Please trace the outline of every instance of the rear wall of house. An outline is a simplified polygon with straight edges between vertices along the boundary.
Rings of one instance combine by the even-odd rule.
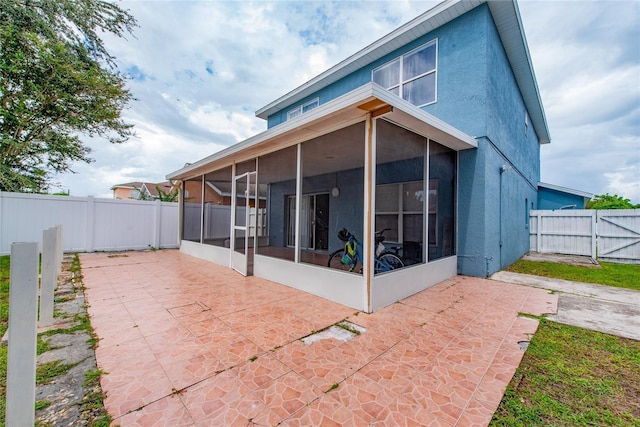
[[[403,54],[434,39],[438,39],[437,72],[437,102],[423,107],[425,111],[443,120],[478,140],[478,148],[459,152],[458,205],[458,239],[459,273],[484,277],[512,263],[528,251],[528,210],[537,208],[537,183],[539,179],[539,144],[531,123],[525,126],[526,112],[522,98],[487,5],[484,4],[340,80],[303,100],[281,110],[268,118],[268,126],[272,127],[285,121],[289,109],[306,101],[318,97],[321,105],[371,81],[372,70]],[[501,174],[500,169],[504,164],[506,171]]]

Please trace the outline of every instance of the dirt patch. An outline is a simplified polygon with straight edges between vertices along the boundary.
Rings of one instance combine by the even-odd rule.
[[[588,256],[546,253],[540,253],[530,252],[521,259],[532,261],[543,262],[552,262],[562,264],[581,266],[597,268],[601,266],[592,258]]]

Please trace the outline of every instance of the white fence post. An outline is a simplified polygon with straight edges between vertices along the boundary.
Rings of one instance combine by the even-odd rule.
[[[55,226],[56,234],[55,260],[56,272],[57,275],[61,274],[62,270],[62,265],[64,249],[63,242],[63,225],[59,224]]]
[[[153,247],[159,249],[161,240],[161,210],[162,208],[160,200],[156,200],[154,207],[154,213],[153,236]]]
[[[38,325],[41,327],[51,326],[53,322],[54,290],[56,286],[57,282],[58,247],[59,227],[55,227],[43,231],[42,259],[41,274],[39,320]]]
[[[597,258],[597,211],[593,209],[592,213],[591,222],[591,258],[594,260],[598,259]]]
[[[536,231],[537,229],[536,244],[536,248],[537,252],[542,252],[541,246],[542,242],[541,236],[542,234],[542,216],[541,212],[538,212],[537,216]]]
[[[95,221],[95,201],[93,196],[87,196],[87,208],[86,227],[85,244],[85,248],[86,252],[93,252],[94,248],[94,239],[95,231],[94,233]]]
[[[38,276],[38,243],[13,243],[11,248],[8,347],[6,406],[5,422],[7,426],[33,426],[35,421],[36,340]]]

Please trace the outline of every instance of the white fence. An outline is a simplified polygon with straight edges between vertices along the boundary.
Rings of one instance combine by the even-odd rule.
[[[218,205],[207,203],[204,206],[204,213],[202,211],[202,205],[198,203],[185,203],[184,210],[185,221],[184,238],[188,240],[200,240],[200,216],[204,215],[204,229],[202,235],[203,240],[227,239],[231,237],[231,206],[227,205]],[[250,208],[249,217],[250,232],[252,236],[262,236],[266,235],[266,208],[257,208]],[[239,206],[236,210],[236,214],[238,218],[246,216],[246,208]]]
[[[12,242],[40,241],[42,230],[62,223],[64,231],[63,245],[64,251],[77,251],[82,252],[147,249],[151,246],[157,248],[178,248],[179,203],[136,201],[80,197],[55,196],[0,192],[0,255],[9,254]]]
[[[532,210],[530,216],[530,252],[553,253],[589,256],[611,262],[632,263],[640,263],[640,209],[624,210],[564,210],[552,211]]]

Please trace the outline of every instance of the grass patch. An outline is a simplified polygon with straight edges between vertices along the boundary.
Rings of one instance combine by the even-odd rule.
[[[6,256],[0,256],[0,337],[4,335],[8,327],[9,301],[9,288],[10,266],[10,258],[7,254]],[[5,397],[6,393],[7,363],[7,354],[8,350],[6,344],[0,347],[0,423],[4,423],[6,407],[6,401]]]
[[[521,363],[506,391],[490,425],[495,426],[565,426],[585,425],[640,426],[640,342],[557,323],[542,319],[538,330],[533,338]]]
[[[36,385],[46,384],[50,382],[55,378],[68,372],[69,370],[78,365],[79,364],[66,364],[59,360],[55,360],[55,361],[44,363],[36,367]]]
[[[581,282],[605,285],[636,290],[640,290],[640,265],[626,264],[619,264],[600,262],[601,268],[568,265],[549,262],[543,262],[524,260],[519,260],[507,269],[507,271]]]
[[[338,382],[331,385],[331,387],[325,392],[327,393],[333,390],[338,388],[339,386]]]
[[[111,423],[111,418],[104,408],[104,394],[99,386],[100,376],[105,373],[104,371],[97,369],[99,370],[88,370],[85,376],[84,386],[91,391],[86,394],[82,401],[82,412],[91,412],[91,421],[89,425],[91,427],[109,427]]]
[[[37,411],[41,409],[44,409],[50,406],[51,404],[51,402],[47,400],[40,400],[35,402],[35,410]]]
[[[640,426],[640,342],[571,326],[555,323],[541,318],[538,330],[534,336],[514,377],[510,383],[490,425],[495,426],[568,426],[583,425]],[[543,262],[520,260],[508,269],[513,272],[640,290],[640,265],[601,263],[602,268],[596,268]]]

